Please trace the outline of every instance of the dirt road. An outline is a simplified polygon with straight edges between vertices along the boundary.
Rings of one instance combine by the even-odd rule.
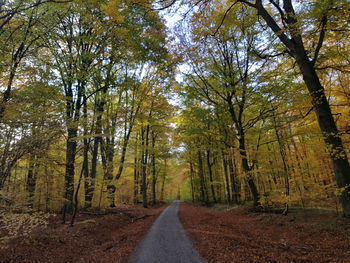
[[[178,215],[180,201],[174,201],[169,207],[165,209],[156,221],[146,236],[137,247],[135,252],[130,259],[128,263],[203,263],[205,262],[200,256],[193,246],[192,243],[187,236],[179,220]]]

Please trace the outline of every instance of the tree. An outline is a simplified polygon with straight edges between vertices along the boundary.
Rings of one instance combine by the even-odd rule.
[[[11,97],[11,93],[13,89],[13,85],[18,69],[24,58],[37,49],[37,43],[50,28],[46,28],[40,23],[44,23],[52,14],[55,7],[54,5],[48,5],[51,3],[60,3],[71,2],[69,1],[55,1],[51,0],[43,1],[8,1],[0,2],[0,44],[1,48],[0,57],[4,60],[0,65],[0,71],[8,71],[8,76],[5,91],[3,92],[0,104],[0,123],[4,116],[6,105],[9,101]]]
[[[327,1],[327,4],[318,4],[312,5],[311,9],[305,9],[309,12],[318,14],[313,20],[314,24],[309,25],[318,32],[317,45],[306,47],[308,32],[302,29],[303,19],[303,12],[296,13],[292,0],[284,0],[282,5],[280,2],[270,1],[269,7],[265,7],[261,0],[257,0],[253,2],[243,0],[239,2],[255,9],[259,16],[263,18],[266,24],[274,33],[285,47],[288,55],[294,59],[297,64],[310,95],[320,128],[323,134],[325,143],[329,147],[329,151],[332,162],[338,188],[342,189],[341,199],[344,215],[350,218],[350,167],[347,155],[341,139],[323,86],[317,73],[317,65],[321,50],[328,30],[332,30],[333,22],[330,26],[330,21],[341,18],[342,13],[345,8],[345,4],[341,1]]]
[[[192,74],[188,76],[191,82],[190,88],[197,89],[196,94],[205,102],[217,108],[221,107],[228,112],[232,122],[236,136],[243,169],[246,174],[247,181],[256,207],[259,203],[259,194],[252,173],[257,160],[249,160],[249,156],[247,150],[246,133],[260,121],[267,116],[271,110],[266,99],[261,94],[257,77],[260,73],[260,69],[253,69],[261,65],[254,55],[253,48],[257,44],[256,29],[254,26],[247,27],[255,23],[254,19],[241,12],[239,18],[224,27],[225,31],[219,33],[212,37],[208,36],[203,39],[203,33],[194,29],[194,35],[189,48],[183,53],[192,68]],[[193,23],[195,28],[204,28],[205,33],[210,19],[210,18],[193,18]],[[241,24],[236,26],[230,26],[238,22],[239,19]],[[193,41],[198,49],[193,50]],[[214,16],[217,9],[212,9],[213,15]],[[206,59],[200,56],[206,53]],[[207,14],[209,17],[209,9]]]

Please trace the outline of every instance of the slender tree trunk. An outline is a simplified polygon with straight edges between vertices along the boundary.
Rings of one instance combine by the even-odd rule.
[[[11,69],[9,78],[8,82],[7,87],[3,95],[2,102],[1,100],[0,107],[0,122],[1,122],[4,116],[7,102],[10,100],[11,93],[13,81],[14,81],[15,74],[17,67],[16,65],[13,69]]]
[[[228,173],[228,166],[227,157],[223,151],[222,150],[222,155],[223,165],[225,181],[226,191],[227,202],[230,204],[231,202],[230,185]]]
[[[133,190],[134,196],[134,204],[137,204],[138,202],[138,198],[139,184],[138,186],[139,178],[138,160],[138,138],[139,136],[137,132],[135,139],[135,145],[134,162],[134,192]]]
[[[207,150],[206,155],[208,170],[209,177],[210,183],[211,192],[214,203],[218,203],[217,202],[214,186],[213,175],[212,168],[211,157],[210,150]]]
[[[74,187],[75,165],[76,150],[77,148],[78,123],[80,118],[80,112],[82,105],[82,99],[84,95],[85,91],[84,83],[80,82],[78,85],[77,98],[74,104],[74,97],[72,87],[73,84],[71,82],[66,88],[66,119],[67,130],[66,149],[66,160],[65,183],[65,196],[63,211],[63,222],[65,222],[66,213],[72,214],[74,209],[73,204]]]
[[[91,169],[90,176],[86,178],[85,179],[85,207],[89,208],[92,204],[92,202],[94,190],[95,181],[97,173],[97,169],[98,151],[100,142],[100,138],[98,137],[94,137],[94,141],[91,159]]]
[[[164,162],[164,174],[162,180],[161,189],[160,200],[162,200],[163,202],[164,198],[165,185],[165,181],[167,176],[167,159],[165,159]]]
[[[291,136],[291,143],[295,152],[294,156],[297,163],[297,168],[298,166],[299,173],[294,169],[294,177],[297,184],[298,189],[300,194],[300,198],[302,206],[303,207],[305,207],[305,202],[303,196],[303,191],[305,188],[305,183],[303,171],[301,164],[300,156],[299,150],[293,136]],[[296,178],[297,173],[298,174],[300,175],[301,182],[302,183],[301,187]],[[290,131],[291,135],[292,134],[291,127],[289,127]]]
[[[147,208],[148,207],[147,188],[147,173],[148,157],[149,137],[149,133],[150,127],[151,126],[147,125],[145,130],[142,132],[143,148],[142,169],[142,190],[143,204],[144,208]]]
[[[124,139],[123,143],[121,156],[117,173],[115,176],[115,180],[119,180],[122,174],[124,167],[125,159],[130,137],[132,133],[134,125],[135,117],[138,113],[140,108],[140,104],[136,109],[133,105],[132,107],[129,119],[127,114],[125,114],[124,129]],[[127,94],[126,96],[126,100],[127,102],[129,97]],[[150,115],[151,116],[152,114],[152,110],[151,108]],[[152,108],[153,106],[153,101],[152,103]]]
[[[36,161],[37,157],[34,155],[30,155],[29,160],[29,167],[27,177],[27,190],[29,194],[28,199],[28,206],[31,208],[35,207],[34,206],[34,202],[35,190],[37,175],[36,175],[38,167],[37,163],[36,165]]]
[[[120,161],[120,162],[117,174],[116,173],[115,179],[118,180],[123,172],[124,166],[126,155],[127,150],[131,133],[132,131],[132,127],[130,127],[124,139],[122,150]]]
[[[195,199],[194,192],[195,192],[194,185],[194,181],[193,183],[194,177],[194,171],[192,162],[190,162],[190,177],[191,191],[192,203],[196,202],[195,201]]]
[[[289,174],[289,170],[286,159],[286,151],[282,136],[282,132],[279,129],[277,125],[277,121],[274,112],[273,114],[273,120],[275,132],[279,148],[279,151],[283,166],[284,183],[285,187],[285,199],[286,197],[285,205],[285,209],[283,213],[285,215],[287,215],[288,211],[288,201],[290,193]]]
[[[107,189],[107,194],[108,206],[111,207],[115,207],[115,198],[116,186],[112,183],[114,183],[113,176],[113,160],[114,152],[112,149],[108,149],[109,145],[105,144],[104,140],[101,140],[101,156],[104,172],[104,180],[106,183]]]
[[[89,175],[89,141],[87,137],[88,133],[87,123],[88,119],[87,106],[86,98],[84,96],[84,103],[83,107],[84,117],[84,133],[83,146],[84,144],[83,153],[83,172],[84,178],[85,198],[85,207],[91,207],[92,203],[92,197],[94,189],[94,181]]]
[[[78,212],[78,208],[79,192],[81,185],[82,180],[85,169],[84,167],[86,164],[84,161],[83,166],[81,169],[77,186],[77,188],[74,194],[74,210],[71,218],[70,225],[72,228],[74,225],[74,224],[77,212]]]
[[[232,202],[237,204],[239,201],[239,192],[237,178],[235,166],[233,160],[233,156],[230,154],[229,154],[227,162],[229,170],[230,178],[231,182],[232,196]]]
[[[65,201],[63,215],[63,221],[65,221],[65,215],[66,213],[70,213],[70,215],[73,211],[73,202],[74,186],[75,164],[75,160],[77,144],[76,140],[77,134],[77,129],[75,128],[68,128],[68,135],[66,145],[66,162],[65,185]]]
[[[156,136],[153,131],[152,133],[152,204],[155,205],[156,203],[156,185],[157,181],[156,170],[156,156],[155,152]]]
[[[197,151],[198,161],[198,174],[200,181],[200,189],[201,201],[207,204],[209,203],[207,191],[205,183],[204,173],[203,171],[203,167],[202,154],[200,150]]]
[[[241,131],[239,141],[239,147],[243,169],[246,175],[247,181],[253,200],[253,204],[254,206],[258,206],[260,197],[259,198],[259,193],[252,175],[251,173],[252,167],[249,166],[247,154],[245,144],[245,136],[244,132]]]
[[[6,89],[3,95],[0,105],[0,123],[1,123],[5,113],[6,108],[6,104],[7,104],[11,97],[11,95],[13,83],[15,79],[16,73],[21,61],[23,58],[25,54],[25,44],[22,42],[17,49],[12,58],[12,65],[9,71],[9,78],[7,82]],[[26,34],[29,32],[28,30]]]
[[[241,158],[242,167],[247,179],[248,186],[253,199],[253,205],[258,207],[259,203],[259,199],[260,199],[258,190],[254,181],[253,175],[251,173],[252,168],[253,170],[253,166],[250,166],[248,161],[248,157],[246,149],[245,135],[245,131],[242,124],[243,109],[240,110],[240,114],[241,118],[237,119],[235,110],[233,105],[232,100],[228,100],[228,106],[232,121],[236,124],[237,134],[239,145],[239,151]]]
[[[100,98],[96,98],[96,105],[95,109],[96,119],[94,130],[94,143],[92,152],[91,169],[90,177],[85,179],[85,195],[86,207],[91,207],[94,191],[95,185],[95,181],[97,176],[97,172],[98,156],[99,148],[102,149],[102,116],[104,112],[105,104],[105,100],[104,96],[108,89],[104,89],[102,94]],[[101,155],[103,154],[101,149]]]

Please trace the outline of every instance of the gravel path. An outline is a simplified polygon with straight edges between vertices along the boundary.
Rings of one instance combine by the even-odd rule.
[[[195,249],[186,234],[181,223],[180,222],[178,216],[178,212],[180,201],[175,201],[167,208],[166,208],[158,218],[144,239],[142,240],[129,260],[129,263],[205,263],[205,260],[201,258],[201,257]]]

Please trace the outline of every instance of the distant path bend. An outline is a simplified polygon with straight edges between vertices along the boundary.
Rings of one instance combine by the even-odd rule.
[[[180,201],[174,201],[171,205],[164,210],[155,222],[146,236],[140,243],[129,260],[129,263],[205,263],[206,261],[200,256],[187,236],[183,227],[178,217],[178,212]]]

